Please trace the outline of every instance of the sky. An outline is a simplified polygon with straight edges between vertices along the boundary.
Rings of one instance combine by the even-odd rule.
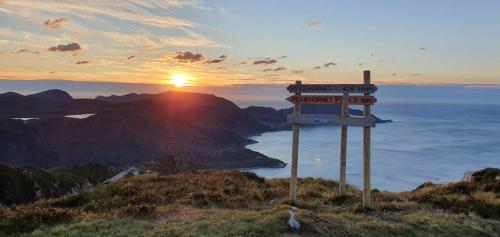
[[[369,1],[346,0],[342,1],[298,1],[178,0],[127,0],[115,1],[93,0],[0,0],[0,80],[68,80],[90,82],[108,82],[170,84],[174,78],[182,78],[189,86],[223,86],[237,84],[284,84],[298,80],[308,83],[361,83],[363,70],[372,70],[372,82],[378,84],[500,84],[500,2],[495,0],[470,1],[466,0],[409,1],[391,0]]]

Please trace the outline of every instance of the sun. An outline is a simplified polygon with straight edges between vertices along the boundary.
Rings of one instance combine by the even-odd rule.
[[[171,75],[171,84],[175,85],[177,87],[182,87],[187,85],[188,81],[188,76],[184,74],[175,74]]]

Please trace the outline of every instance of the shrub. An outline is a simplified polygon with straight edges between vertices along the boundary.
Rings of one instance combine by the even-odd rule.
[[[69,210],[58,208],[45,208],[36,207],[32,208],[21,208],[12,211],[8,211],[4,216],[0,222],[0,226],[3,231],[7,233],[25,232],[30,231],[34,229],[43,224],[46,225],[51,225],[59,223],[67,222],[73,219],[73,214]]]
[[[132,217],[144,217],[151,216],[155,211],[155,207],[151,205],[130,205],[119,209],[118,214],[123,217],[127,216]]]

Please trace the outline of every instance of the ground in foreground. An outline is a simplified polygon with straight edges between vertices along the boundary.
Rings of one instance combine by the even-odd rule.
[[[288,181],[284,179],[267,180],[250,173],[234,171],[196,171],[167,176],[147,175],[129,178],[113,184],[101,185],[83,193],[57,198],[40,200],[30,204],[8,207],[0,207],[0,235],[49,236],[498,236],[500,232],[500,188],[499,171],[491,169],[478,173],[469,181],[446,185],[426,184],[411,192],[401,193],[392,193],[373,191],[374,205],[372,209],[362,209],[359,190],[349,187],[347,196],[337,196],[337,182],[310,178],[300,180],[298,212],[297,217],[302,226],[298,231],[287,226],[290,206],[287,202],[288,192]]]

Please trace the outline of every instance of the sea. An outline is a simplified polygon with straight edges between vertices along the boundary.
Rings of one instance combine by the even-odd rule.
[[[389,119],[394,122],[379,124],[371,130],[371,187],[376,189],[395,192],[408,191],[414,189],[425,182],[442,183],[455,182],[463,179],[467,173],[489,167],[500,168],[500,106],[499,101],[500,93],[490,95],[488,100],[457,98],[453,100],[427,100],[423,97],[421,102],[412,99],[399,101],[391,100],[373,105],[372,113],[383,119]],[[322,126],[322,127],[300,128],[298,173],[299,177],[317,177],[339,180],[340,127]],[[291,147],[292,135],[291,130],[265,133],[250,138],[258,142],[246,147],[272,157],[291,164]],[[362,188],[363,164],[363,128],[348,127],[347,163],[347,183]],[[261,176],[269,178],[290,177],[290,164],[283,168],[263,168],[250,170]],[[483,93],[492,93],[485,88]]]

